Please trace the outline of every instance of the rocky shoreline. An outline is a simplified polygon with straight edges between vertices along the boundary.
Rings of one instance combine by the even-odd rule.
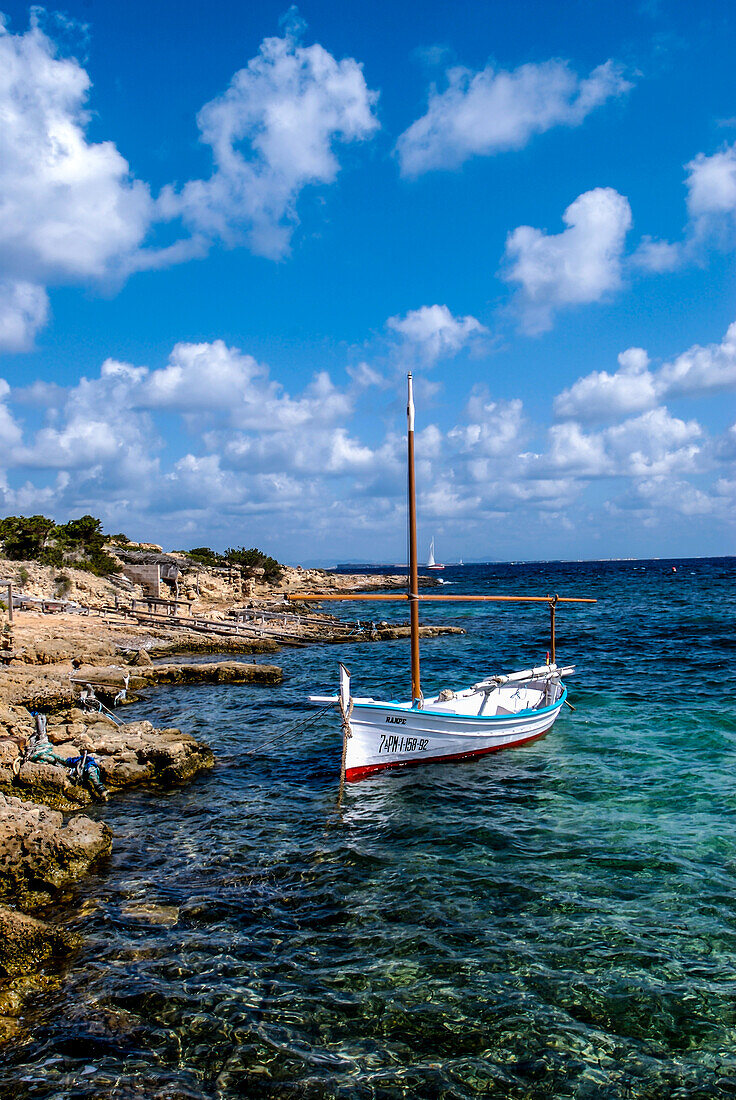
[[[180,624],[143,625],[87,614],[44,614],[36,610],[18,612],[3,632],[0,674],[0,1042],[16,1034],[25,997],[53,985],[61,963],[80,946],[79,938],[56,921],[53,907],[96,865],[109,856],[115,839],[107,825],[83,812],[93,804],[137,784],[169,789],[186,783],[215,764],[211,749],[177,728],[157,729],[148,721],[123,722],[120,706],[159,684],[277,684],[283,679],[281,669],[268,660],[280,647],[269,637],[242,637],[182,629]],[[294,645],[341,639],[379,642],[407,636],[407,626],[378,623],[357,637],[331,615],[311,614],[308,637],[299,621],[289,620]],[[45,754],[31,759],[37,711],[43,715]],[[101,786],[91,782],[83,767],[73,770],[66,762],[93,759]],[[174,660],[172,656],[222,653],[239,657],[235,660]],[[463,632],[454,627],[424,627],[424,636]],[[339,588],[359,587],[367,578],[338,578]],[[225,616],[225,609],[208,607],[207,614]],[[274,605],[271,593],[260,601],[266,607]],[[396,578],[383,578],[382,587],[392,587]],[[379,587],[381,578],[370,578],[369,588]]]
[[[25,706],[3,707],[4,725],[13,732],[0,737],[0,1039],[13,1035],[25,996],[45,986],[45,971],[78,947],[78,939],[44,913],[112,850],[113,836],[107,825],[79,812],[100,799],[100,794],[81,777],[75,779],[64,766],[23,758],[23,749],[34,729],[34,716]],[[210,748],[178,729],[156,729],[147,721],[118,724],[101,713],[91,714],[71,705],[48,714],[46,731],[54,756],[59,759],[78,757],[80,753],[92,754],[99,767],[106,799],[127,787],[143,784],[169,788],[185,783],[215,764]]]
[[[279,683],[283,676],[278,666],[234,661],[153,665],[142,649],[131,659],[142,664],[112,665],[63,662],[8,668],[0,672],[0,1040],[14,1034],[25,996],[45,986],[47,970],[77,948],[78,938],[46,916],[45,911],[112,850],[113,839],[110,828],[80,811],[135,784],[168,788],[180,786],[214,765],[211,748],[177,728],[156,729],[149,721],[120,722],[119,711],[107,713],[80,708],[70,674],[91,686],[100,702],[126,685],[131,693],[160,684],[193,683]],[[27,758],[27,748],[36,728],[35,708],[44,709],[45,730],[54,763]],[[104,789],[103,795],[61,763],[87,753],[95,760]]]

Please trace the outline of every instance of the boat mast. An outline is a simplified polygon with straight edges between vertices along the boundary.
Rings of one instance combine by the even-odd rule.
[[[408,444],[408,505],[409,553],[408,598],[410,606],[411,648],[412,705],[416,705],[421,699],[419,650],[419,609],[417,545],[416,522],[415,474],[414,465],[414,420],[413,383],[411,371],[408,375],[408,399],[407,412],[408,430],[407,434]]]

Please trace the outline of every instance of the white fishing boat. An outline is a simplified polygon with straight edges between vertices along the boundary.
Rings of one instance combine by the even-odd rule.
[[[527,743],[541,737],[551,729],[568,695],[561,678],[575,672],[573,667],[558,668],[554,663],[521,672],[494,676],[457,692],[447,688],[435,696],[423,698],[420,706],[400,701],[387,702],[351,696],[349,671],[340,664],[340,696],[309,697],[313,704],[339,703],[341,713],[347,718],[350,731],[346,744],[345,777],[348,781],[360,779],[385,769],[441,761],[458,761]]]
[[[333,600],[407,600],[410,608],[411,638],[411,700],[405,701],[352,696],[350,672],[340,663],[340,690],[337,696],[310,696],[313,705],[338,705],[342,721],[343,741],[341,777],[351,782],[390,768],[399,768],[433,762],[463,760],[534,741],[551,729],[568,697],[563,678],[574,673],[574,666],[559,667],[556,661],[555,616],[558,603],[595,603],[590,599],[554,596],[458,595],[419,594],[414,469],[414,412],[412,376],[408,375],[408,486],[409,564],[408,591],[403,594],[338,594],[289,593],[287,599],[294,602]],[[445,688],[435,695],[425,698],[420,687],[419,632],[419,603],[429,601],[461,601],[532,602],[548,606],[550,618],[550,649],[545,665],[506,674],[490,674],[468,687]]]

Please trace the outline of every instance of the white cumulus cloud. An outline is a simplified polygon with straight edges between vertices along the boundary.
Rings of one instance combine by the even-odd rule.
[[[90,143],[85,135],[89,119],[85,104],[90,85],[89,76],[74,58],[60,58],[53,43],[41,30],[34,14],[28,32],[15,36],[0,28],[0,180],[0,251],[3,267],[17,277],[39,281],[101,277],[139,245],[151,219],[152,202],[146,185],[130,177],[129,166],[112,142]]]
[[[0,351],[15,352],[28,350],[33,345],[35,334],[46,322],[48,315],[48,298],[45,290],[42,286],[19,279],[0,279]]]
[[[86,136],[89,116],[85,106],[91,80],[76,59],[60,57],[52,40],[42,32],[34,9],[27,33],[12,35],[0,20],[0,278],[0,349],[23,350],[31,345],[34,334],[47,318],[46,285],[101,279],[122,270],[140,244],[150,224],[153,206],[147,185],[132,178],[128,164],[111,141],[92,143]]]
[[[642,348],[629,348],[618,356],[620,370],[611,374],[604,371],[594,372],[580,379],[554,399],[554,412],[557,417],[589,421],[612,419],[651,407],[657,403],[657,391],[652,373],[648,370],[649,360],[647,353]]]
[[[624,79],[620,66],[609,60],[581,79],[564,60],[551,60],[538,64],[529,63],[511,71],[497,70],[490,63],[478,73],[463,67],[449,68],[447,74],[448,87],[442,93],[433,87],[430,91],[427,113],[413,123],[399,138],[397,148],[402,174],[414,176],[432,169],[455,168],[474,155],[487,155],[523,147],[533,136],[559,125],[576,126],[594,109],[610,98],[625,93],[632,85]]]
[[[660,393],[674,394],[699,393],[736,388],[736,321],[729,326],[723,340],[719,343],[704,346],[694,345],[672,361],[663,365],[657,376],[657,386]]]
[[[617,477],[649,477],[668,473],[673,470],[694,470],[702,450],[700,441],[705,432],[696,420],[685,421],[671,415],[665,407],[659,407],[597,432],[585,432],[579,423],[572,421],[552,426],[549,430],[549,455],[541,458],[541,467],[549,462],[551,468],[586,478]]]
[[[703,346],[694,345],[656,370],[650,369],[650,361],[645,349],[632,347],[618,355],[620,369],[613,373],[595,371],[579,379],[555,398],[554,411],[558,418],[582,421],[615,420],[620,416],[652,408],[665,397],[672,396],[703,394],[736,388],[736,321],[730,326],[721,342]]]
[[[736,143],[710,156],[700,153],[686,166],[688,170],[687,186],[688,190],[687,206],[690,217],[696,223],[710,222],[714,218],[733,218],[736,213]]]
[[[732,248],[736,242],[736,142],[709,156],[701,152],[686,165],[687,208],[688,218],[682,241],[669,242],[645,236],[631,258],[632,265],[654,273],[670,272],[689,262],[701,262],[710,247]]]
[[[33,384],[14,392],[0,380],[0,497],[9,511],[42,510],[60,517],[90,511],[101,516],[109,529],[171,540],[170,545],[257,543],[278,554],[353,554],[356,546],[391,546],[404,522],[406,427],[400,403],[377,387],[370,390],[371,404],[383,414],[362,425],[356,415],[357,384],[347,377],[338,385],[323,370],[295,389],[274,378],[264,363],[218,339],[209,343],[175,345],[167,361],[155,369],[108,359],[95,377],[83,378],[67,389]],[[565,397],[568,414],[609,399],[623,420],[594,431],[580,419],[567,419],[547,429],[525,412],[520,398],[502,398],[479,386],[470,394],[461,416],[454,417],[452,401],[445,403],[433,423],[420,408],[416,442],[421,521],[441,538],[443,521],[462,517],[470,538],[485,544],[490,532],[524,527],[525,538],[541,536],[547,523],[587,524],[602,516],[629,515],[667,531],[668,515],[711,515],[727,523],[733,497],[728,474],[736,449],[736,428],[711,436],[696,420],[672,415],[662,404],[627,416],[632,400],[617,377],[600,371],[578,390],[572,386]],[[691,349],[679,362],[675,385],[693,385],[707,358],[714,371],[731,369],[725,359],[736,340],[735,326],[720,345]],[[664,369],[653,370],[643,349],[630,348],[619,357],[619,375],[655,386]],[[601,481],[621,487],[622,496],[600,508]],[[25,425],[13,415],[16,402],[33,411]],[[651,400],[651,389],[643,387],[642,400]],[[713,380],[707,371],[697,384]]]
[[[599,301],[621,285],[621,260],[627,233],[631,225],[631,210],[627,199],[611,188],[597,188],[580,195],[564,212],[563,219],[567,227],[561,234],[553,235],[531,226],[520,226],[508,235],[506,244],[504,277],[508,282],[518,284],[517,303],[525,329],[531,333],[543,332],[551,328],[553,313],[562,307]]]
[[[677,241],[673,243],[644,236],[638,247],[631,257],[632,266],[654,273],[662,273],[672,271],[679,267],[686,255],[686,251],[683,245]]]
[[[114,142],[88,140],[90,77],[78,60],[64,56],[40,25],[41,9],[32,9],[30,27],[25,33],[11,34],[0,17],[0,351],[25,351],[48,318],[47,287],[124,279],[136,271],[158,268],[203,255],[217,238],[232,246],[245,240],[256,253],[278,259],[286,253],[297,218],[296,201],[306,185],[333,183],[339,169],[336,145],[368,138],[379,126],[373,110],[378,96],[368,89],[360,64],[351,58],[338,61],[320,45],[301,46],[294,17],[284,37],[265,39],[257,56],[234,76],[225,94],[202,107],[198,117],[202,141],[211,146],[215,168],[210,179],[186,181],[180,190],[168,185],[155,202],[146,183],[136,179]],[[164,248],[142,247],[154,224],[180,217],[189,233]]]
[[[166,217],[180,217],[197,233],[235,245],[244,235],[255,253],[279,259],[288,251],[292,231],[298,220],[296,205],[300,193],[307,185],[333,183],[340,168],[334,146],[367,138],[379,127],[373,110],[378,94],[368,89],[360,63],[351,58],[338,61],[318,43],[305,48],[297,37],[301,27],[291,25],[284,36],[264,39],[257,56],[234,75],[226,92],[203,107],[197,116],[202,141],[213,149],[214,171],[209,179],[188,181],[178,193],[173,187],[165,188],[159,200],[159,213]]]
[[[518,451],[525,426],[522,401],[518,398],[507,401],[491,399],[487,392],[478,389],[470,398],[466,407],[467,424],[452,428],[448,434],[448,440],[457,448],[476,457],[481,456],[488,457],[509,456]]]
[[[5,402],[10,393],[10,387],[5,379],[0,378],[0,471],[6,466],[11,451],[18,446],[22,439],[22,431]]]
[[[453,357],[464,348],[476,344],[488,335],[488,329],[472,316],[455,317],[446,305],[435,304],[410,311],[402,317],[396,316],[389,318],[386,326],[401,338],[403,348],[415,354],[419,362],[432,367],[439,359]]]

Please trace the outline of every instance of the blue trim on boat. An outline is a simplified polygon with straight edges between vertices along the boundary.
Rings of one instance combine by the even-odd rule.
[[[529,715],[541,715],[558,708],[565,702],[568,693],[566,686],[563,684],[563,693],[557,701],[544,708],[528,708],[511,714],[486,716],[458,714],[450,711],[434,711],[423,708],[419,709],[407,706],[395,701],[384,703],[362,703],[356,701],[354,705],[356,709],[379,709],[383,710],[392,709],[397,710],[404,714],[417,714],[482,722],[507,721],[513,718]]]

